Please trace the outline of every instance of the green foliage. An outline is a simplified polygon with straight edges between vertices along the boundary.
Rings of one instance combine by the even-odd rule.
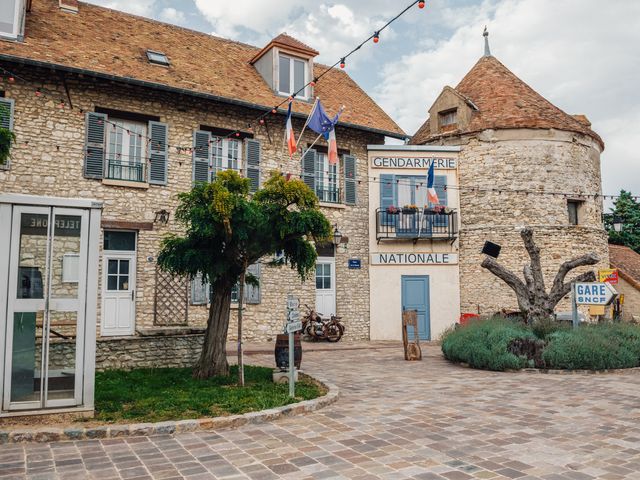
[[[614,244],[627,246],[640,254],[640,203],[635,200],[629,191],[621,190],[619,198],[614,203],[614,207],[610,213],[604,215],[605,227],[609,234],[609,242]],[[618,217],[622,220],[623,226],[621,232],[615,232],[613,228],[613,221],[614,217]]]
[[[442,350],[446,359],[453,361],[466,363],[475,368],[502,371],[508,369],[519,369],[528,365],[528,360],[508,352],[508,347],[513,340],[527,338],[535,339],[534,334],[523,324],[497,317],[491,319],[474,321],[446,334],[442,341]]]
[[[543,358],[548,367],[554,369],[576,369],[597,370],[635,367],[640,365],[640,328],[634,325],[618,323],[604,323],[606,324],[584,325],[577,329],[554,333],[549,336],[549,342],[543,353]]]
[[[251,197],[249,193],[249,180],[241,177],[234,171],[224,171],[217,174],[215,181],[196,185],[191,191],[179,194],[179,205],[176,212],[176,219],[186,228],[185,236],[171,235],[164,239],[158,259],[159,266],[172,273],[192,277],[199,273],[214,285],[221,278],[235,283],[246,265],[254,263],[262,257],[283,250],[285,260],[304,279],[314,270],[317,251],[309,241],[329,238],[331,231],[329,222],[319,209],[316,196],[302,180],[286,180],[279,172],[274,172],[261,189]]]
[[[0,165],[5,165],[10,157],[10,152],[12,145],[15,141],[16,138],[14,133],[10,130],[5,128],[0,127]],[[0,117],[8,115],[8,111],[7,108],[0,104]]]
[[[532,331],[536,337],[542,340],[546,340],[550,335],[558,331],[566,331],[571,329],[571,324],[568,322],[559,322],[552,318],[545,318],[543,319],[536,319],[531,326]]]
[[[553,321],[539,320],[530,326],[499,318],[472,322],[465,326],[447,332],[442,339],[442,350],[446,359],[453,361],[464,362],[475,368],[494,370],[517,369],[536,364],[541,367],[552,369],[573,369],[598,370],[635,367],[640,366],[640,326],[627,323],[608,323],[583,325],[576,329]],[[517,346],[524,347],[536,346],[536,358],[510,353],[518,350]]]
[[[288,398],[288,384],[274,384],[272,380],[272,369],[263,367],[245,366],[245,375],[246,387],[237,387],[237,366],[232,366],[230,375],[223,377],[213,377],[206,380],[199,380],[192,378],[190,369],[178,368],[124,370],[113,370],[96,373],[96,420],[111,422],[124,421],[151,422],[238,414],[281,406],[297,401],[315,398],[323,394],[322,388],[310,381],[304,379],[296,383],[296,399]]]

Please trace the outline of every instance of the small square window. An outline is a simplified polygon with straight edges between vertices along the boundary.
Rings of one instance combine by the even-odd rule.
[[[584,201],[578,200],[568,200],[567,203],[569,225],[579,225],[579,214],[580,208],[583,202]]]
[[[442,127],[451,125],[455,125],[457,122],[457,109],[450,110],[444,111],[438,113],[439,121],[439,126]]]
[[[171,64],[170,63],[165,53],[148,50],[146,52],[148,60],[152,63],[160,65],[168,66]]]

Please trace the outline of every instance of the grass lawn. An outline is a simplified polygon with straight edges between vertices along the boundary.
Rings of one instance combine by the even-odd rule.
[[[231,366],[231,374],[226,377],[217,377],[202,381],[193,379],[189,368],[138,369],[129,371],[119,370],[96,372],[95,405],[96,414],[93,420],[124,423],[143,422],[151,422],[231,415],[272,408],[303,400],[315,398],[325,393],[323,388],[311,381],[303,379],[296,383],[296,399],[290,399],[288,395],[288,384],[273,384],[271,368],[252,366],[245,366],[245,388],[237,387],[237,366]]]

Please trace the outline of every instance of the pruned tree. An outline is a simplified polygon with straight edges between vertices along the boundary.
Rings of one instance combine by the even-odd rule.
[[[564,262],[560,267],[551,286],[551,290],[547,293],[541,266],[540,249],[533,240],[533,229],[526,227],[520,233],[531,262],[524,266],[523,272],[524,282],[519,276],[500,264],[494,258],[486,256],[480,265],[488,270],[506,283],[515,293],[520,310],[525,316],[525,321],[530,322],[536,319],[548,318],[552,316],[556,305],[571,291],[571,283],[576,282],[584,282],[595,281],[596,277],[593,271],[585,272],[566,282],[565,279],[569,272],[578,267],[598,264],[600,258],[594,253],[589,253]]]
[[[241,291],[245,283],[256,282],[255,278],[247,273],[247,268],[261,258],[281,250],[286,261],[303,280],[314,271],[317,255],[312,240],[326,240],[331,234],[330,223],[320,210],[315,193],[301,180],[288,180],[276,171],[253,196],[249,194],[250,181],[234,171],[218,172],[214,182],[195,185],[191,191],[179,194],[179,204],[175,217],[185,228],[185,235],[169,235],[163,241],[157,262],[164,271],[193,278],[200,273],[204,281],[210,283],[212,295],[204,341],[199,360],[194,369],[194,377],[203,379],[218,375],[227,375],[229,370],[225,350],[233,287],[240,281]],[[240,303],[239,320],[239,345],[241,345],[242,307]]]

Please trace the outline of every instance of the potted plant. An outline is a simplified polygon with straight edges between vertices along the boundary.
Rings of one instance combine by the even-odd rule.
[[[398,207],[391,205],[386,208],[386,213],[390,215],[395,215],[399,214],[400,210]]]
[[[402,213],[405,214],[413,214],[417,213],[418,209],[416,205],[412,204],[410,205],[404,205],[402,209]]]

